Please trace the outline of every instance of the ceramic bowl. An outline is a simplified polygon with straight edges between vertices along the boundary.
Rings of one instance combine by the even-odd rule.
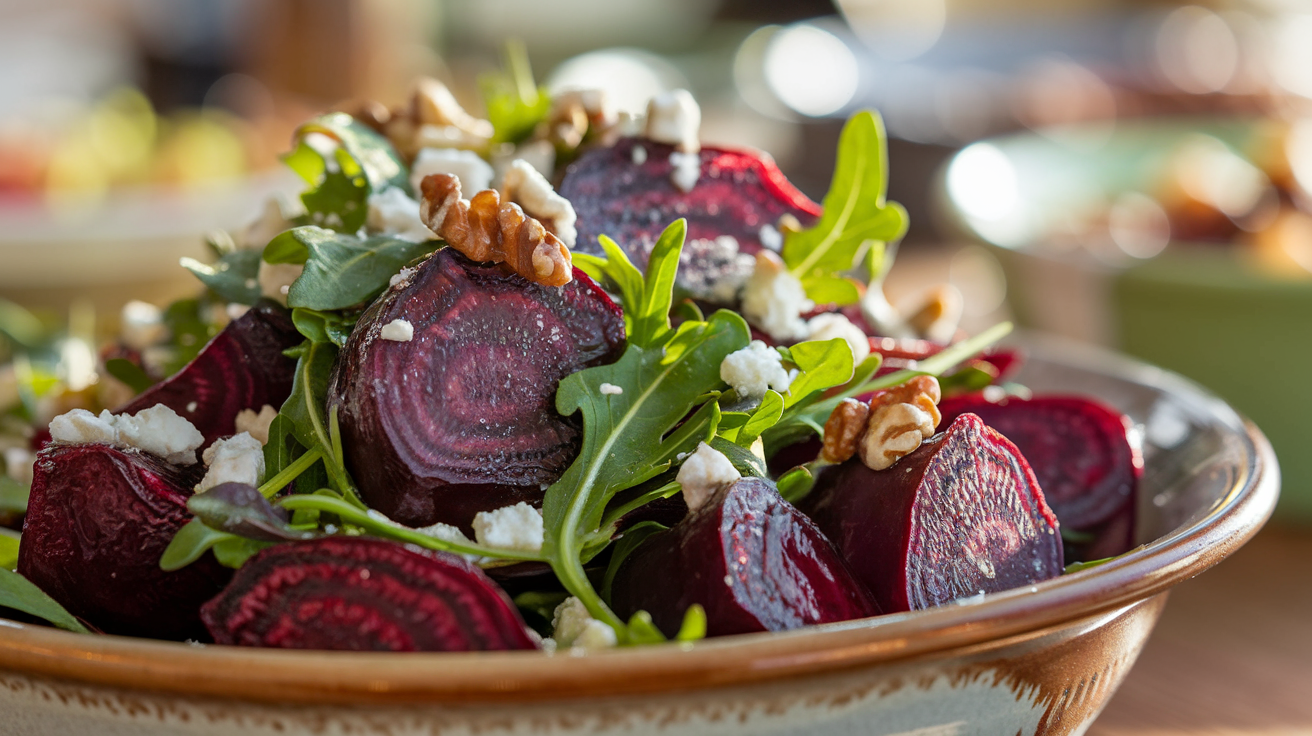
[[[28,734],[764,734],[1080,734],[1094,719],[1132,666],[1174,586],[1217,563],[1249,539],[1266,520],[1278,496],[1279,470],[1263,436],[1221,401],[1176,375],[1086,348],[1032,344],[1030,361],[1019,378],[1037,391],[1079,392],[1097,396],[1130,414],[1143,441],[1146,463],[1140,497],[1141,547],[1113,562],[1036,585],[929,610],[778,633],[598,653],[382,654],[281,651],[193,645],[82,635],[0,620],[0,732]]]

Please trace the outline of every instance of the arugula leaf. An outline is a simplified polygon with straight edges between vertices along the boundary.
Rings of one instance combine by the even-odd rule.
[[[0,568],[0,608],[8,608],[40,618],[59,628],[78,633],[89,633],[91,632],[57,602],[21,575],[6,569]]]
[[[297,140],[303,142],[307,134],[318,133],[333,139],[350,158],[365,178],[369,189],[373,192],[380,192],[389,187],[398,187],[408,195],[412,194],[409,179],[409,170],[386,137],[346,113],[334,112],[316,117],[298,128],[295,134]]]
[[[137,364],[125,358],[111,358],[105,362],[105,371],[129,387],[135,394],[139,394],[152,387],[156,382]]]
[[[165,571],[179,570],[197,561],[207,551],[213,550],[216,559],[225,567],[238,568],[251,556],[264,548],[271,546],[270,542],[251,539],[228,532],[216,530],[208,526],[198,518],[194,518],[178,531],[161,557],[159,565]]]
[[[859,258],[867,256],[882,268],[883,261],[868,243],[893,241],[901,237],[907,229],[907,213],[899,204],[885,201],[887,174],[886,138],[882,121],[875,112],[863,111],[851,117],[840,135],[835,172],[823,205],[823,215],[812,228],[787,234],[782,252],[783,259],[791,272],[803,282],[809,298],[818,303],[854,303],[857,299],[856,291],[838,283],[842,273],[857,267]]]
[[[249,305],[254,305],[262,296],[258,280],[261,255],[259,250],[236,250],[223,255],[213,264],[205,264],[188,257],[181,258],[180,264],[191,272],[213,292],[227,302]]]
[[[19,549],[21,542],[21,535],[17,532],[0,526],[0,569],[15,570],[17,565]]]
[[[671,331],[669,316],[673,301],[673,286],[686,233],[687,223],[682,218],[673,222],[662,232],[651,252],[645,277],[632,263],[622,249],[609,236],[599,236],[599,242],[607,257],[604,259],[584,254],[575,254],[575,264],[597,280],[608,280],[619,290],[624,314],[629,342],[644,347],[655,345],[668,337]]]
[[[26,513],[30,492],[30,487],[11,478],[7,475],[0,475],[0,513]]]
[[[281,516],[256,487],[240,483],[224,483],[190,497],[186,507],[203,523],[213,529],[239,535],[245,538],[271,542],[300,541],[317,536],[312,532],[294,529],[288,523],[285,510]]]
[[[481,75],[479,80],[489,121],[493,124],[494,133],[492,144],[508,143],[515,144],[527,138],[547,115],[551,104],[550,96],[546,88],[536,86],[529,63],[526,48],[522,41],[511,41],[506,44],[504,54],[504,69],[500,72]]]
[[[302,139],[292,151],[281,158],[285,164],[304,179],[310,187],[300,195],[307,212],[297,222],[329,227],[339,231],[354,233],[364,226],[367,219],[367,200],[371,191],[368,179],[348,152],[338,147],[330,151],[319,151]]]
[[[381,293],[388,285],[391,278],[404,266],[417,258],[430,253],[440,246],[440,242],[415,243],[392,236],[380,235],[365,239],[314,226],[304,226],[287,231],[274,238],[263,251],[263,260],[269,263],[305,264],[305,271],[291,286],[288,295],[288,306],[318,310],[337,310],[363,304]]]
[[[337,312],[324,311],[305,308],[293,308],[292,319],[299,332],[308,339],[314,342],[327,342],[343,348],[357,321],[357,315],[347,316]]]

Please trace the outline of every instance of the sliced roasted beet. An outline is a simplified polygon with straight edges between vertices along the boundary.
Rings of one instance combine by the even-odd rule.
[[[95,444],[75,445],[51,444],[38,455],[17,570],[74,614],[108,633],[168,639],[205,638],[205,630],[198,616],[201,604],[219,592],[232,574],[209,555],[182,569],[168,573],[160,569],[160,558],[178,530],[192,518],[185,505],[203,467],[178,468],[145,453]]]
[[[957,416],[969,412],[982,418],[985,424],[1001,433],[1016,445],[1033,468],[1045,498],[1065,527],[1085,531],[1119,515],[1128,507],[1132,513],[1142,460],[1127,437],[1132,424],[1127,417],[1095,401],[1078,396],[1042,396],[1029,399],[1007,397],[995,402],[978,394],[943,400],[940,407],[943,417],[940,427],[945,427]]]
[[[674,636],[688,607],[695,603],[705,607],[708,636],[795,629],[801,626],[860,618],[880,613],[862,586],[856,581],[831,544],[808,518],[778,495],[771,482],[758,478],[744,478],[721,490],[674,527],[649,538],[620,566],[612,583],[612,603],[617,613],[626,618],[641,609],[650,613],[655,624],[667,635]]]
[[[587,152],[568,167],[558,191],[571,202],[577,214],[578,251],[601,254],[598,238],[602,234],[614,239],[640,268],[646,265],[650,250],[665,227],[676,219],[687,218],[689,242],[730,236],[736,239],[739,253],[752,255],[762,249],[761,232],[764,226],[776,227],[782,215],[793,215],[804,225],[813,224],[822,208],[791,185],[768,156],[755,151],[702,147],[700,177],[690,192],[683,192],[671,182],[673,146],[644,139],[626,138],[611,147],[598,147]],[[716,271],[726,265],[719,263],[685,263],[680,270],[681,279],[701,269]],[[698,250],[690,245],[689,256]]]
[[[217,439],[234,434],[234,420],[242,410],[252,409],[258,413],[265,404],[279,408],[291,393],[296,361],[283,355],[283,351],[303,341],[285,310],[271,303],[261,303],[230,323],[204,347],[195,359],[173,376],[147,390],[115,413],[132,414],[159,404],[164,404],[194,424],[205,438],[205,447]]]
[[[532,649],[536,646],[527,634],[525,624],[505,593],[475,566],[455,555],[363,537],[330,537],[311,541],[276,545],[256,554],[240,569],[224,592],[204,605],[200,612],[216,643],[245,646],[354,651],[470,651]]]
[[[625,330],[621,310],[581,271],[564,287],[542,287],[493,265],[480,265],[449,248],[437,252],[402,283],[388,291],[363,316],[341,354],[329,390],[328,406],[338,408],[348,466],[369,505],[412,527],[442,522],[468,529],[475,513],[521,502],[539,503],[546,486],[555,481],[577,455],[582,433],[577,419],[559,416],[553,400],[560,379],[576,371],[615,360],[623,350]],[[409,323],[414,335],[408,342],[385,339],[379,333],[397,320]]]
[[[858,579],[867,585],[885,612],[923,609],[984,592],[996,592],[1059,576],[1064,566],[1057,523],[1030,468],[1014,444],[968,413],[887,470],[874,471],[855,460],[823,471],[801,506],[840,550]]]

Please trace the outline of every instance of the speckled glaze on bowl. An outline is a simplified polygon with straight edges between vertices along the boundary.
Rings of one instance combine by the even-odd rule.
[[[77,635],[0,620],[0,733],[37,734],[685,734],[1081,734],[1130,669],[1166,602],[1168,588],[1213,566],[1249,539],[1267,519],[1278,495],[1279,472],[1261,432],[1200,388],[1171,374],[1086,348],[1030,343],[1032,358],[1020,379],[1038,391],[1080,392],[1100,397],[1131,415],[1144,441],[1146,465],[1140,502],[1142,547],[1116,561],[1034,586],[916,613],[893,615],[796,631],[583,655],[526,653],[397,655],[259,650]]]

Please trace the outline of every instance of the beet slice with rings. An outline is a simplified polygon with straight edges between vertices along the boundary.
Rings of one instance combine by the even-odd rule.
[[[705,146],[700,150],[701,175],[690,192],[683,192],[671,182],[673,146],[640,138],[624,138],[611,147],[592,148],[567,167],[558,192],[572,203],[577,215],[578,240],[575,248],[581,252],[602,254],[597,237],[604,234],[615,240],[639,268],[645,267],[651,249],[668,223],[680,218],[686,218],[688,244],[679,276],[682,284],[692,278],[709,287],[723,271],[734,268],[734,254],[719,249],[698,247],[699,241],[712,241],[724,235],[737,240],[737,254],[753,255],[765,247],[760,236],[764,226],[776,227],[782,215],[793,215],[804,227],[814,223],[822,208],[794,187],[766,153],[748,150]],[[744,270],[750,276],[752,264],[748,258]]]
[[[525,624],[508,597],[480,569],[456,555],[365,537],[333,537],[276,545],[258,553],[239,570],[228,587],[201,608],[201,615],[217,643],[242,646],[351,651],[476,651],[536,649]]]
[[[612,582],[612,604],[617,613],[626,618],[639,610],[647,611],[658,628],[670,637],[678,631],[687,608],[695,603],[705,607],[708,636],[794,629],[805,625],[835,622],[877,615],[880,610],[832,546],[812,522],[780,496],[769,480],[745,477],[722,489],[671,529],[651,536],[621,564]]]
[[[228,325],[206,345],[192,361],[173,376],[147,390],[114,413],[133,414],[161,403],[192,422],[205,438],[204,448],[217,439],[235,434],[235,418],[242,410],[251,409],[258,413],[266,405],[279,408],[291,393],[296,361],[283,355],[283,351],[303,341],[285,309],[269,302],[262,302]]]
[[[841,551],[857,579],[865,583],[885,613],[918,610],[982,593],[991,593],[1031,584],[1063,573],[1062,545],[1057,523],[1030,468],[1014,444],[971,414],[959,416],[948,428],[886,470],[874,471],[855,460],[824,470],[801,506]]]
[[[209,555],[178,571],[161,571],[160,558],[178,530],[192,518],[185,504],[204,469],[202,465],[176,467],[146,453],[98,444],[71,445],[50,444],[38,454],[17,570],[75,615],[106,633],[166,639],[207,638],[198,614],[200,605],[220,591],[233,573]]]
[[[943,400],[940,405],[943,428],[960,414],[971,413],[982,418],[985,424],[1002,434],[1018,447],[1032,467],[1048,503],[1064,526],[1076,530],[1090,529],[1128,512],[1133,515],[1137,483],[1142,470],[1142,457],[1129,441],[1130,419],[1098,402],[1078,396],[1037,396],[1032,398],[1006,397],[994,402],[977,393]]]
[[[368,505],[407,525],[422,526],[443,522],[468,530],[475,513],[521,502],[540,503],[545,488],[556,480],[576,457],[582,436],[578,418],[558,415],[553,401],[559,380],[576,371],[617,360],[626,343],[621,309],[588,277],[576,269],[573,281],[562,287],[542,287],[495,265],[477,264],[452,249],[442,249],[378,299],[363,316],[342,351],[329,388],[328,406],[337,408],[348,466]],[[401,320],[414,331],[408,342],[382,338],[383,327]]]

